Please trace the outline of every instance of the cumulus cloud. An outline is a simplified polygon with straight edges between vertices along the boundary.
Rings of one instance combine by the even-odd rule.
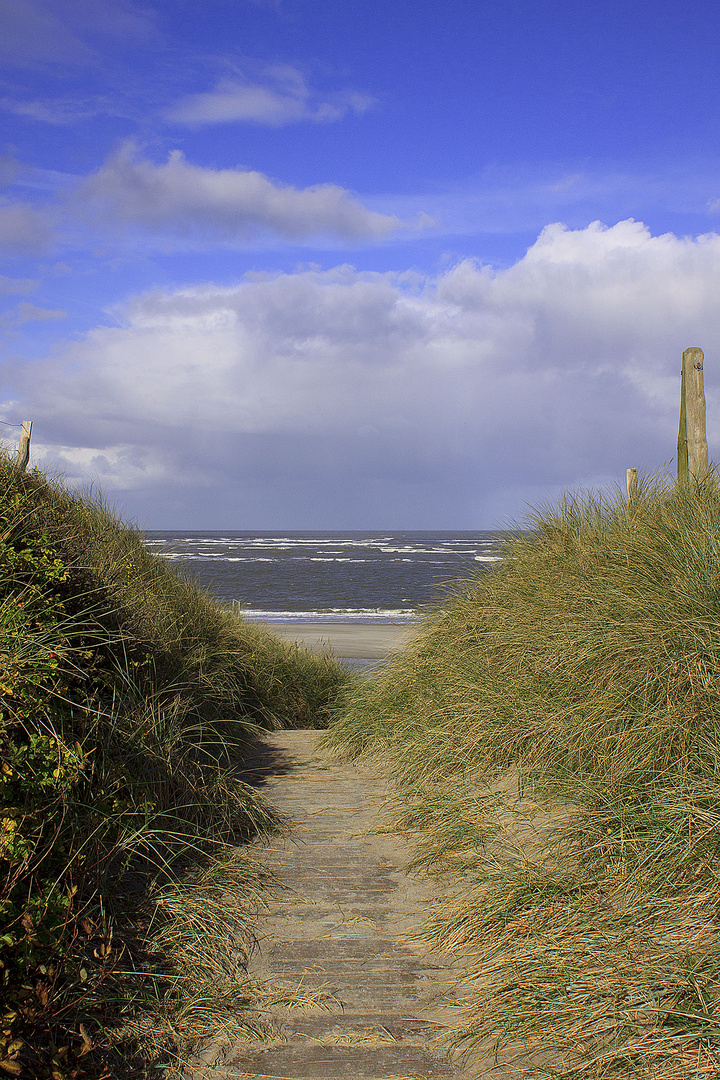
[[[193,126],[233,122],[247,122],[273,127],[279,127],[302,121],[321,122],[336,121],[348,114],[362,114],[375,103],[375,99],[367,94],[347,89],[322,96],[311,90],[304,75],[297,69],[288,65],[276,65],[265,69],[262,79],[252,80],[241,75],[220,80],[212,91],[187,95],[166,112],[166,118],[177,123]]]
[[[95,215],[95,220],[133,227],[166,237],[180,237],[202,242],[238,242],[268,232],[296,242],[311,237],[336,237],[347,241],[378,240],[404,227],[400,218],[367,210],[349,191],[335,185],[326,184],[300,189],[274,182],[260,172],[237,169],[210,169],[189,164],[180,151],[173,151],[163,166],[140,158],[132,145],[127,144],[81,185],[78,204]]]
[[[499,272],[466,260],[432,280],[415,274],[361,273],[350,267],[245,279],[234,287],[205,286],[140,295],[124,309],[122,326],[97,328],[58,358],[9,371],[22,403],[5,413],[33,415],[38,435],[66,465],[75,447],[78,474],[87,478],[93,459],[103,457],[102,485],[124,491],[128,507],[150,526],[263,527],[492,527],[566,486],[621,480],[629,465],[654,470],[675,454],[681,349],[693,344],[705,347],[710,449],[720,450],[720,416],[714,354],[720,334],[717,282],[720,271],[720,237],[653,236],[641,223],[626,221],[608,229],[596,223],[581,231],[550,225],[518,263]]]
[[[71,476],[75,475],[97,477],[103,487],[119,492],[164,481],[172,484],[172,478],[161,455],[155,454],[149,463],[141,448],[124,445],[109,448],[83,447],[59,445],[48,445],[36,439],[32,444],[33,459],[51,461],[53,470]]]

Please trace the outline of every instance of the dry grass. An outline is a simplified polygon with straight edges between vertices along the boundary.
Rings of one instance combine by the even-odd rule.
[[[355,690],[325,741],[339,754],[380,756],[399,786],[395,823],[415,840],[415,864],[442,879],[441,897],[423,932],[427,943],[454,951],[465,970],[457,988],[467,1013],[455,1034],[457,1044],[515,1056],[518,1075],[572,1079],[633,1078],[659,1080],[720,1075],[720,873],[720,490],[714,479],[688,490],[657,482],[644,485],[632,516],[622,500],[574,499],[534,517],[531,536],[508,542],[502,566],[462,583],[391,666]]]

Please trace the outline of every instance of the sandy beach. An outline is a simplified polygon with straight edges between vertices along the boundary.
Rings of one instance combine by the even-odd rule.
[[[287,639],[297,641],[313,651],[332,651],[338,658],[369,659],[381,659],[400,646],[407,637],[412,634],[414,627],[406,624],[390,624],[322,623],[271,622],[263,624],[274,633]]]

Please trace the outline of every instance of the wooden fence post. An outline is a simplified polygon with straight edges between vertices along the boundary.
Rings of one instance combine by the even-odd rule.
[[[695,347],[684,350],[682,357],[681,396],[680,417],[677,450],[677,482],[685,482],[691,477],[697,480],[707,475],[708,469],[708,452],[705,421],[706,407],[704,391],[703,365],[704,355],[700,348]]]
[[[22,423],[21,437],[18,448],[17,459],[17,467],[19,471],[24,472],[29,461],[30,451],[30,442],[33,422],[25,419]]]
[[[626,471],[626,482],[628,509],[632,508],[637,499],[638,487],[638,468],[628,468]]]
[[[706,476],[708,471],[708,450],[706,434],[706,404],[704,392],[703,362],[704,358],[703,351],[699,348],[687,348],[683,354],[683,367],[685,374],[685,399],[688,471],[690,477],[699,480]]]

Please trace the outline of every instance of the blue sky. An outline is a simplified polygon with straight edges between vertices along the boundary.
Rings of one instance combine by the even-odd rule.
[[[672,459],[676,434],[679,356],[689,344],[705,348],[711,454],[720,442],[714,357],[720,328],[719,9],[707,3],[467,2],[463,0],[213,0],[136,5],[126,0],[0,0],[0,254],[0,430],[11,443],[20,419],[33,418],[35,458],[77,483],[98,482],[122,512],[150,528],[493,528],[570,488],[618,482],[630,464],[652,472]]]

